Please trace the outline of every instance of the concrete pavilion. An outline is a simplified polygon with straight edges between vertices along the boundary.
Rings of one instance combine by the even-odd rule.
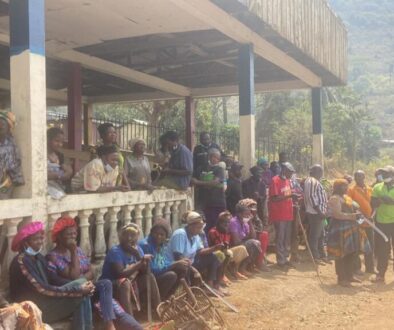
[[[123,222],[134,221],[145,225],[145,232],[149,232],[153,217],[164,216],[171,220],[174,228],[178,225],[178,214],[187,207],[188,199],[186,194],[173,191],[158,191],[151,195],[139,192],[79,195],[70,195],[60,202],[48,199],[46,195],[46,104],[68,104],[69,149],[80,150],[83,142],[82,124],[87,132],[92,104],[151,100],[184,99],[186,104],[187,145],[192,148],[194,133],[194,98],[211,96],[239,95],[240,135],[240,161],[248,167],[254,163],[255,138],[254,107],[254,92],[300,89],[311,89],[313,116],[313,162],[323,162],[323,148],[321,87],[346,84],[347,75],[347,32],[342,22],[323,0],[77,0],[0,0],[0,105],[9,105],[19,120],[14,134],[21,150],[26,185],[17,190],[17,199],[0,202],[0,222],[6,225],[9,242],[15,234],[17,224],[27,217],[40,217],[46,221],[49,229],[60,214],[67,213],[78,218],[81,231],[81,244],[85,251],[99,259],[103,257],[107,247],[117,242],[116,226],[121,212]],[[89,216],[96,214],[95,241],[91,244],[89,237]],[[7,266],[13,255],[8,248],[2,267]],[[109,232],[108,239],[104,240],[104,230]]]

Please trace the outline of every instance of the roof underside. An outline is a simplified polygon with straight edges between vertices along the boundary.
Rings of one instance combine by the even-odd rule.
[[[57,90],[66,90],[68,83],[69,61],[59,60],[57,54],[69,50],[73,50],[86,54],[193,89],[214,86],[237,85],[237,60],[239,44],[191,15],[184,12],[170,1],[141,0],[46,0],[47,88]],[[236,0],[213,0],[214,3],[235,17],[312,71],[322,79],[323,85],[335,85],[343,82],[338,78],[267,26],[264,22]],[[154,88],[144,86],[111,74],[83,68],[83,95],[87,97],[135,93],[154,92]],[[255,83],[267,83],[298,80],[289,73],[261,57],[255,57]],[[9,52],[7,44],[0,47],[0,79],[9,79]],[[0,34],[9,35],[7,5],[0,0]]]

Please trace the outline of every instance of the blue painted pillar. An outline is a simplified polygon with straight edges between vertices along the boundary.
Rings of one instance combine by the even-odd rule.
[[[44,0],[11,0],[9,9],[10,21],[10,64],[11,86],[11,107],[17,118],[18,123],[14,134],[22,155],[22,163],[26,184],[16,191],[18,197],[33,198],[33,217],[43,216],[46,212],[46,203],[47,181],[46,122],[46,81],[45,58],[45,9]]]
[[[239,153],[240,161],[244,166],[245,172],[248,172],[249,168],[255,165],[255,107],[254,84],[254,60],[253,45],[241,45],[239,48],[238,75],[239,83],[239,104],[240,126],[240,148]]]
[[[312,125],[313,135],[312,156],[312,160],[313,164],[319,164],[323,165],[324,160],[323,145],[322,119],[322,92],[321,88],[312,88],[311,92],[312,102]]]

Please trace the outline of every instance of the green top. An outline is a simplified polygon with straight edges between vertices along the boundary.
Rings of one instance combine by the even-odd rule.
[[[386,224],[389,223],[394,223],[394,205],[384,204],[382,203],[377,209],[376,214],[376,218],[377,222]],[[372,197],[379,198],[385,196],[389,197],[393,199],[394,199],[394,187],[392,187],[389,191],[386,184],[382,183],[379,183],[374,186],[372,193]]]

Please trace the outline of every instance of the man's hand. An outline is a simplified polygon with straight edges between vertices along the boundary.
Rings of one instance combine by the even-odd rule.
[[[90,296],[94,294],[95,288],[94,284],[90,281],[86,282],[81,285],[81,290],[83,295],[85,296],[89,295]]]

